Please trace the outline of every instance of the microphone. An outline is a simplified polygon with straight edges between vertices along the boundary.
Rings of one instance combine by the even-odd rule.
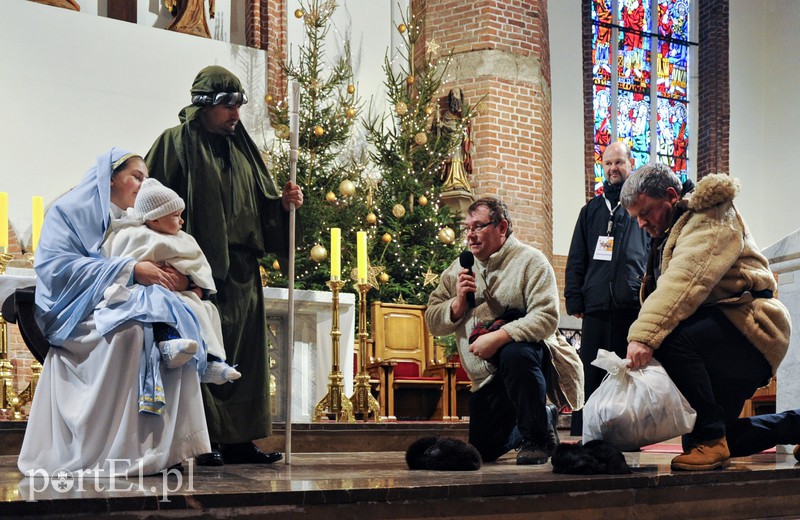
[[[470,275],[472,275],[472,267],[474,264],[474,256],[472,252],[467,250],[462,252],[459,257],[459,261],[462,268],[468,269]],[[470,308],[474,308],[476,304],[475,299],[475,292],[467,292],[467,303]]]

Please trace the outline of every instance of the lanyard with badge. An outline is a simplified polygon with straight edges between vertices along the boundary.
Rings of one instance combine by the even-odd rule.
[[[608,200],[603,193],[603,197],[610,214],[607,229],[607,236],[599,236],[593,258],[595,260],[608,261],[612,260],[614,238],[612,235],[614,224],[614,214],[620,205],[620,201],[613,209],[609,200]]]

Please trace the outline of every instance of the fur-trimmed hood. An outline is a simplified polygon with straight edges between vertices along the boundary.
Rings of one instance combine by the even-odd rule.
[[[740,183],[738,179],[729,176],[725,174],[709,174],[698,182],[693,192],[685,196],[681,204],[691,210],[698,211],[702,211],[727,202],[731,202],[739,194],[740,188]]]

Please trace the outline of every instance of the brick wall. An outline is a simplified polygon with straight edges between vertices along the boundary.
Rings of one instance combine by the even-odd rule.
[[[699,21],[699,72],[698,113],[699,127],[696,133],[698,141],[697,164],[698,179],[709,173],[729,173],[730,98],[729,77],[729,0],[701,0],[698,7]]]
[[[425,19],[424,40],[434,41],[441,46],[441,54],[454,53],[442,92],[443,96],[456,85],[462,89],[466,102],[473,105],[485,94],[478,116],[474,121],[472,131],[474,142],[473,171],[470,181],[477,196],[496,195],[508,203],[514,218],[514,229],[520,239],[541,249],[549,258],[552,254],[551,111],[548,24],[545,0],[505,0],[465,2],[461,0],[416,0],[411,3],[414,15]]]

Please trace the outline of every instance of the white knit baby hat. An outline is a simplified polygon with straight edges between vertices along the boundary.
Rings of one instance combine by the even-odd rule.
[[[141,185],[135,201],[134,208],[137,214],[145,221],[157,219],[185,208],[185,204],[175,191],[162,185],[159,181],[153,178],[146,178]]]

